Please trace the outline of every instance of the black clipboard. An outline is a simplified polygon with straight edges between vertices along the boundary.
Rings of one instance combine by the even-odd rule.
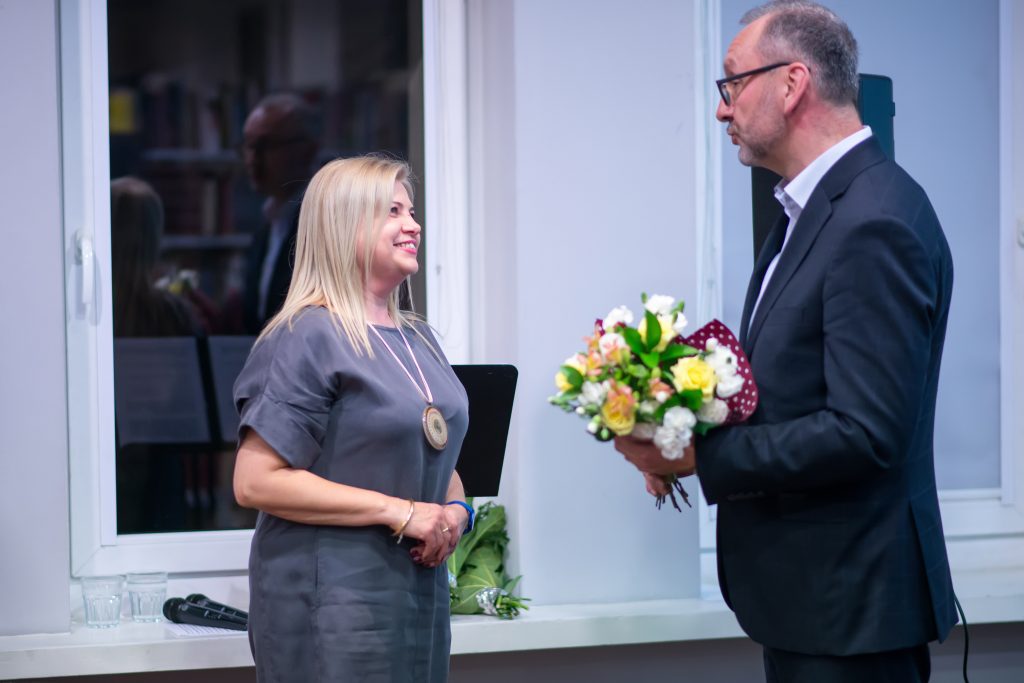
[[[461,449],[456,467],[464,486],[466,495],[470,497],[492,497],[498,494],[518,375],[517,367],[510,365],[453,365],[453,370],[465,388],[469,398],[469,428]]]

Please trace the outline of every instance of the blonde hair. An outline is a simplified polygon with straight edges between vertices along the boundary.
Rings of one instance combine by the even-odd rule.
[[[293,273],[289,289],[281,310],[267,323],[257,340],[257,344],[278,327],[286,325],[291,329],[295,317],[309,306],[325,306],[331,313],[336,326],[345,336],[357,354],[373,355],[369,339],[364,290],[370,276],[373,251],[394,196],[395,183],[400,181],[412,198],[413,192],[408,165],[403,161],[375,155],[332,160],[315,174],[307,187],[300,208]],[[410,328],[422,336],[412,323],[421,319],[416,314],[399,310],[397,287],[387,298],[388,313],[397,326]],[[362,255],[357,254],[357,244],[361,231],[363,235]]]

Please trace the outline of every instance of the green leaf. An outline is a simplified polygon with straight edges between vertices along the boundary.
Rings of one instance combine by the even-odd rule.
[[[521,576],[517,576],[507,581],[503,588],[503,589],[510,593],[512,593],[522,577]]]
[[[692,410],[695,411],[699,410],[703,402],[703,392],[698,389],[692,389],[681,392],[685,405]]]
[[[646,351],[643,342],[637,329],[630,327],[625,327],[620,332],[632,352],[638,355]]]
[[[507,535],[505,531],[506,515],[504,507],[488,502],[476,510],[476,517],[473,530],[466,534],[461,538],[449,560],[449,568],[456,577],[459,582],[468,557],[479,546],[485,544],[495,544],[503,553],[508,541]]]
[[[674,361],[680,358],[696,355],[700,352],[694,347],[684,344],[672,343],[661,354],[661,364],[668,362]]]
[[[645,352],[643,353],[637,354],[646,367],[652,369],[658,366],[659,362],[659,354],[654,352]]]
[[[476,600],[476,595],[481,588],[475,587],[472,588],[460,586],[453,591],[454,594],[450,608],[451,613],[456,614],[476,614],[480,613],[480,609]]]
[[[582,374],[577,369],[567,365],[562,365],[560,368],[569,383],[574,389],[579,390],[583,383],[584,379]]]
[[[650,352],[657,346],[661,338],[661,326],[656,316],[649,311],[645,311],[646,331],[646,338],[645,349]]]
[[[664,417],[665,412],[669,409],[683,404],[683,399],[681,395],[677,394],[673,394],[662,404],[659,407],[655,412],[656,421],[660,424]]]
[[[628,368],[627,373],[628,375],[636,378],[642,381],[646,381],[650,374],[649,369],[644,366],[638,365],[633,365]]]
[[[502,554],[502,549],[498,548],[493,545],[480,545],[466,558],[466,566],[475,568],[480,567],[485,567],[492,568],[496,573],[500,572],[503,562]]]
[[[501,575],[501,571],[497,568],[486,565],[468,567],[458,579],[459,587],[472,588],[478,589],[492,587],[501,587],[505,582]]]
[[[694,427],[693,432],[701,436],[705,435],[709,431],[714,428],[718,426],[710,423],[700,422],[698,421]]]

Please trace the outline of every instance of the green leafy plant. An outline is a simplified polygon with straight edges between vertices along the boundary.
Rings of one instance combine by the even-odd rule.
[[[473,530],[464,535],[447,562],[448,566],[451,603],[451,613],[456,614],[486,614],[508,619],[518,616],[521,610],[529,609],[524,603],[529,599],[515,596],[512,592],[521,577],[509,578],[505,572],[504,560],[509,540],[506,528],[507,517],[504,507],[488,502],[476,510],[476,519]]]

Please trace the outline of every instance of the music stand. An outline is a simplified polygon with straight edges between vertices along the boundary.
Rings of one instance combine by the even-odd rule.
[[[494,497],[498,493],[518,374],[518,369],[511,365],[452,365],[455,373],[466,389],[469,399],[469,426],[456,467],[468,497]]]

